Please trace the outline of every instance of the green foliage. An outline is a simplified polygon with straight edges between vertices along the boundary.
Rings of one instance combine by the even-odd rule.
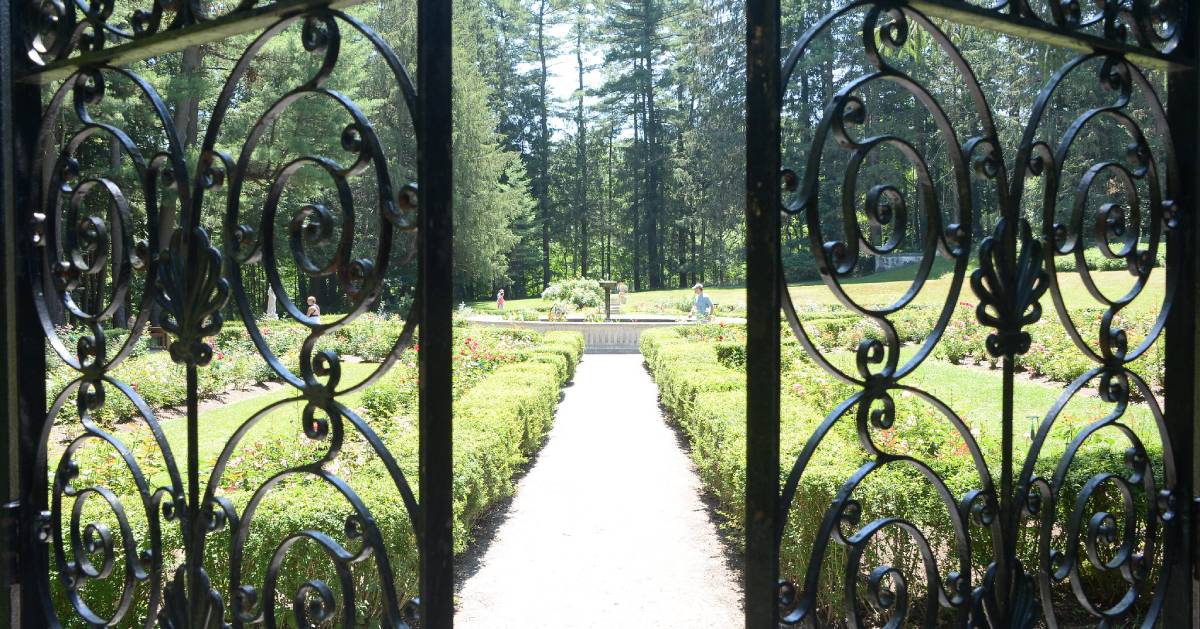
[[[1092,247],[1084,250],[1084,260],[1087,269],[1093,271],[1129,271],[1128,261],[1124,258],[1110,258],[1104,255],[1099,248]],[[1061,272],[1077,271],[1078,266],[1077,261],[1074,255],[1055,257],[1055,268]],[[1156,268],[1166,268],[1166,249],[1160,244],[1155,264]],[[1140,245],[1142,250],[1147,249],[1147,242]]]
[[[510,309],[503,312],[503,317],[505,320],[516,321],[535,321],[540,319],[541,315],[537,310],[531,309]]]
[[[746,424],[745,372],[721,364],[736,355],[735,342],[715,340],[725,334],[719,326],[691,326],[645,331],[641,338],[642,352],[659,389],[662,402],[687,436],[699,475],[732,529],[741,530],[744,519]],[[858,468],[870,460],[857,432],[856,407],[851,406],[820,443],[799,482],[787,520],[781,552],[781,576],[800,583],[814,558],[811,551],[829,506]],[[938,410],[917,396],[894,391],[895,420],[888,428],[868,427],[871,442],[888,453],[913,456],[929,464],[956,498],[979,486],[979,476],[964,438]],[[907,465],[884,465],[854,490],[854,496],[866,509],[861,525],[880,517],[900,516],[916,524],[928,537],[943,573],[956,568],[953,531],[945,504],[924,476]],[[784,342],[781,402],[781,482],[822,421],[859,389],[838,381],[807,359],[794,340]],[[995,423],[999,375],[982,377],[935,361],[925,365],[909,383],[918,388],[958,393],[949,405],[966,420],[989,468],[995,470],[1000,458],[999,428]],[[1059,498],[1059,519],[1064,522],[1078,492],[1092,476],[1100,472],[1129,473],[1123,459],[1128,442],[1115,431],[1094,436],[1074,460]],[[1104,415],[1111,407],[1086,397],[1069,404],[1051,432],[1034,468],[1036,473],[1049,478],[1071,439],[1085,426]],[[843,607],[844,548],[832,542],[826,552],[818,590],[819,617],[832,625]],[[903,531],[884,531],[867,549],[862,565],[893,565],[912,576],[918,554]],[[1162,477],[1161,449],[1155,444],[1153,423],[1144,409],[1130,409],[1126,420],[1147,446],[1155,476]],[[1017,400],[1045,412],[1059,393],[1058,388],[1018,381]],[[1100,596],[1123,593],[1124,583],[1087,568],[1084,577]],[[990,539],[983,529],[974,529],[973,566],[982,567],[990,561]],[[1088,509],[1122,511],[1111,494],[1095,497]],[[831,357],[842,370],[852,368],[853,354],[835,350]],[[1030,540],[1024,537],[1019,550],[1025,561],[1035,561]]]
[[[1085,355],[1065,331],[1052,308],[1037,322],[1026,328],[1032,339],[1030,350],[1026,354],[1017,356],[1017,370],[1060,383],[1069,383],[1100,364]],[[813,307],[799,315],[804,329],[816,346],[825,350],[855,351],[863,340],[883,340],[883,330],[873,321],[856,316],[840,308]],[[933,351],[934,357],[953,364],[982,365],[997,369],[999,361],[986,351],[986,338],[995,331],[981,325],[975,315],[976,304],[964,301],[959,303]],[[738,348],[745,344],[745,325],[722,323],[695,325],[679,328],[679,334],[688,339],[715,341],[720,360],[727,365],[739,365]],[[925,343],[941,314],[941,309],[922,305],[911,305],[892,317],[900,343],[913,346]],[[1156,308],[1124,311],[1115,317],[1113,325],[1129,333],[1132,347],[1144,340],[1145,334],[1152,329],[1159,314]],[[1164,376],[1164,343],[1159,341],[1131,365],[1155,391],[1161,389]],[[1094,307],[1074,307],[1069,312],[1071,319],[1081,330],[1089,347],[1099,355],[1097,336],[1104,310]],[[790,331],[785,331],[785,338],[791,337]]]
[[[513,494],[513,476],[541,445],[552,423],[563,377],[562,360],[573,370],[582,350],[582,335],[562,331],[545,336],[527,331],[468,329],[464,335],[483,355],[507,345],[518,358],[508,362],[466,359],[455,361],[456,376],[467,370],[487,370],[482,377],[469,379],[470,385],[456,392],[453,473],[454,551],[461,552],[470,544],[474,525],[501,499]],[[242,561],[244,582],[261,587],[266,569],[280,542],[304,530],[317,530],[350,547],[360,543],[346,537],[347,520],[355,511],[338,489],[309,475],[294,475],[268,491],[253,515]],[[410,519],[393,479],[365,438],[343,419],[347,434],[340,455],[328,467],[364,502],[383,537],[401,600],[416,595],[418,553]],[[248,432],[233,454],[216,494],[229,499],[242,515],[250,498],[274,473],[321,458],[329,443],[307,438],[299,430],[299,404],[280,406]],[[418,433],[414,422],[417,386],[415,366],[402,359],[382,381],[342,401],[366,411],[365,421],[386,446],[418,497]],[[100,484],[116,493],[126,505],[139,504],[127,470],[101,443],[76,452],[81,482]],[[320,546],[301,542],[290,549],[284,559],[278,590],[289,597],[304,581],[315,578],[336,582],[336,573]],[[372,561],[354,565],[353,574],[359,596],[355,612],[360,619],[378,619],[382,608],[378,566]],[[167,483],[158,450],[148,432],[132,427],[121,436],[154,483]],[[84,591],[88,601],[118,601],[119,577],[88,582]],[[206,565],[215,587],[225,592],[228,576],[228,552],[209,552]],[[117,531],[111,513],[95,499],[85,505],[84,521],[105,523]],[[175,451],[183,451],[183,419],[167,419],[162,426]],[[148,526],[142,509],[129,509],[129,522],[135,539],[147,540]],[[238,426],[248,415],[239,407],[235,416],[221,419],[222,431]],[[212,534],[210,548],[228,548],[228,530]],[[348,375],[361,379],[373,366],[347,365]],[[212,431],[216,418],[205,412],[200,422]],[[200,457],[209,461],[217,452],[202,444]],[[178,556],[166,558],[168,574],[179,564]],[[226,441],[222,435],[211,446],[220,450]],[[164,528],[168,537],[177,534],[170,523]]]
[[[576,309],[601,306],[604,302],[604,292],[598,280],[581,278],[564,280],[553,283],[542,292],[542,299],[549,302],[567,302]]]
[[[368,416],[376,418],[390,419],[395,417],[401,409],[409,406],[412,401],[411,396],[404,395],[412,388],[399,386],[391,381],[387,381],[378,384],[364,391],[362,398],[362,406]]]
[[[555,365],[559,372],[560,382],[565,383],[574,378],[575,367],[582,358],[584,347],[583,335],[575,332],[559,331],[552,331],[546,333],[544,342],[537,346],[536,350],[528,354],[528,359],[535,362],[545,362]]]
[[[335,337],[339,353],[349,356],[355,356],[367,362],[380,362],[393,352],[394,346],[404,327],[404,321],[394,317],[366,313],[349,324],[337,330]]]
[[[744,343],[721,342],[713,345],[718,362],[727,368],[736,370],[745,368],[746,352]]]

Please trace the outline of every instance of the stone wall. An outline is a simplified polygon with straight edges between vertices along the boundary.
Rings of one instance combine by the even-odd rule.
[[[495,327],[529,329],[543,332],[555,330],[577,331],[583,334],[585,341],[585,353],[639,353],[640,332],[648,329],[682,325],[686,323],[671,321],[629,321],[607,322],[557,322],[535,321],[505,321],[473,319],[471,324]]]
[[[880,256],[876,258],[876,264],[875,268],[876,272],[884,271],[919,263],[922,259],[922,254],[916,253],[907,253],[903,254],[899,254]]]

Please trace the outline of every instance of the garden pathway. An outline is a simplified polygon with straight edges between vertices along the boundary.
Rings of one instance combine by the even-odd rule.
[[[567,388],[548,441],[531,469],[519,483],[516,495],[479,560],[478,569],[460,588],[455,626],[461,629],[578,629],[605,627],[672,629],[742,626],[740,582],[727,564],[727,550],[703,501],[700,481],[676,433],[665,422],[657,402],[657,390],[637,354],[588,354],[580,365],[573,386]]]

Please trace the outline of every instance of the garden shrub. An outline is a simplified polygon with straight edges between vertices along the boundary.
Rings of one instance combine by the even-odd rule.
[[[394,418],[406,402],[401,386],[391,379],[386,378],[364,391],[362,398],[362,404],[369,417],[380,419],[387,419]]]
[[[542,292],[542,299],[548,302],[565,302],[577,309],[601,306],[604,302],[604,291],[598,280],[580,278],[563,280],[551,284]]]
[[[567,352],[573,363],[579,362],[582,358],[585,348],[585,342],[582,334],[576,332],[564,331],[550,331],[545,334],[544,345],[548,346],[552,345]]]
[[[1081,352],[1064,330],[1052,306],[1046,302],[1042,319],[1025,328],[1031,335],[1031,349],[1025,354],[1017,357],[1017,369],[1055,382],[1068,383],[1097,366],[1096,362]],[[800,314],[800,320],[813,343],[824,351],[854,351],[863,340],[883,338],[882,329],[872,321],[853,314],[842,308],[813,307]],[[975,304],[964,301],[959,303],[933,351],[933,357],[953,364],[978,363],[997,368],[1000,361],[988,353],[985,339],[995,331],[978,323],[975,313]],[[745,344],[745,324],[693,324],[677,332],[686,339],[716,341],[720,361],[727,366],[738,364],[733,345]],[[901,344],[923,344],[932,331],[941,313],[941,308],[927,305],[911,305],[891,317]],[[1153,390],[1161,390],[1164,374],[1164,343],[1160,341],[1133,364],[1133,369],[1146,380]],[[1158,309],[1151,308],[1143,311],[1124,311],[1115,318],[1114,325],[1129,332],[1131,349],[1137,345],[1158,316]],[[1104,310],[1095,306],[1075,307],[1069,313],[1091,347],[1098,353],[1097,333]],[[784,325],[785,344],[794,336]],[[726,349],[719,346],[723,341],[731,344]]]
[[[521,309],[506,309],[503,313],[503,319],[513,321],[536,321],[540,319],[541,313],[535,309],[527,308]]]
[[[337,351],[344,356],[355,356],[367,362],[381,362],[391,353],[404,328],[405,322],[397,317],[366,313],[335,332]]]
[[[731,342],[720,342],[714,345],[714,349],[718,361],[723,366],[732,369],[739,369],[745,366],[746,355],[744,342],[737,343]]]
[[[1085,249],[1084,256],[1086,267],[1092,271],[1128,271],[1128,262],[1123,258],[1112,259],[1107,257],[1097,248]],[[1078,267],[1074,254],[1055,257],[1055,269],[1060,272],[1069,272],[1076,271]],[[1166,254],[1165,247],[1160,244],[1155,265],[1158,268],[1165,268],[1166,262]],[[1143,242],[1138,246],[1142,251],[1146,251],[1147,243]]]
[[[573,376],[570,360],[566,353],[560,351],[546,350],[538,350],[529,352],[525,356],[525,360],[529,362],[546,364],[552,366],[555,372],[557,381],[561,383],[565,383],[571,380]]]
[[[641,338],[642,353],[659,388],[662,403],[686,435],[697,471],[731,529],[741,530],[744,524],[746,476],[746,399],[744,370],[728,368],[742,343],[714,341],[711,330],[690,326],[645,331]],[[787,520],[780,560],[781,576],[802,584],[817,533],[828,508],[846,482],[869,458],[857,435],[853,412],[836,423],[817,449],[799,484]],[[902,394],[893,395],[897,411],[894,425],[887,430],[871,429],[872,439],[890,453],[911,454],[930,465],[957,498],[978,487],[979,477],[963,440],[944,417],[918,397]],[[943,577],[956,568],[950,515],[930,483],[910,466],[893,462],[872,474],[853,494],[866,510],[863,523],[885,516],[905,517],[923,530],[935,550]],[[782,348],[783,362],[780,435],[781,481],[786,479],[798,455],[826,414],[858,390],[837,380],[807,359],[796,341],[786,339]],[[1126,444],[1115,436],[1096,435],[1080,453],[1071,467],[1058,502],[1060,521],[1067,521],[1066,509],[1073,508],[1078,491],[1097,472],[1129,473],[1123,459]],[[818,592],[819,624],[835,624],[843,612],[845,549],[832,541],[827,547]],[[1036,461],[1034,473],[1049,478],[1074,434],[1086,423],[1094,420],[1095,401],[1078,416],[1069,407]],[[863,566],[892,565],[912,575],[918,555],[904,532],[886,529],[865,553]],[[1125,583],[1085,567],[1085,577],[1098,596],[1122,592]],[[990,540],[985,530],[973,528],[973,567],[980,568],[991,560]],[[983,430],[976,437],[990,467],[999,465],[999,436]],[[1089,513],[1109,509],[1116,514],[1125,511],[1114,492],[1094,497]],[[1144,438],[1157,477],[1161,478],[1161,446]],[[854,358],[848,351],[828,356],[839,368],[848,369]],[[1019,551],[1027,565],[1036,565],[1035,548],[1027,542]]]
[[[579,333],[561,332],[543,336],[521,332],[472,330],[467,338],[506,339],[532,344],[527,353],[540,359],[493,364],[487,375],[459,394],[455,402],[453,478],[454,550],[461,553],[470,543],[472,528],[498,500],[513,495],[513,476],[541,445],[552,424],[563,375],[562,361],[569,359],[571,371],[582,352],[583,340]],[[261,503],[252,519],[243,560],[243,582],[261,588],[266,569],[279,543],[303,530],[318,530],[354,550],[360,546],[344,533],[353,508],[338,491],[306,474],[277,485]],[[418,556],[412,525],[394,483],[368,445],[347,423],[347,436],[334,470],[367,506],[382,533],[401,600],[415,596],[417,588]],[[218,494],[231,500],[241,513],[251,495],[269,476],[286,467],[320,458],[327,443],[289,434],[242,441],[226,474]],[[361,396],[368,422],[387,446],[418,497],[418,432],[412,422],[385,421],[414,410],[416,383],[404,373],[399,379],[384,378]],[[125,498],[130,525],[136,540],[147,540],[146,512],[132,506],[139,503],[127,472],[104,447],[86,448],[75,454],[86,481],[107,487]],[[292,595],[308,579],[337,583],[334,567],[318,545],[303,541],[292,546],[284,560],[278,587],[277,611],[289,608]],[[353,579],[357,585],[356,626],[380,617],[382,603],[376,561],[371,558],[352,567]],[[210,535],[206,567],[215,587],[224,594],[228,589],[228,530]],[[84,592],[88,601],[117,601],[121,581],[119,564],[111,578],[87,583]],[[98,499],[86,503],[84,522],[106,522],[116,531],[116,524]],[[129,432],[122,436],[133,453],[155,451],[147,433]],[[166,547],[177,547],[177,524],[165,523]],[[174,556],[165,560],[168,579],[180,560]],[[281,411],[284,422],[295,420]]]
[[[670,312],[689,313],[694,305],[694,298],[685,296],[683,297],[676,297],[671,299],[660,301],[655,306],[657,312],[664,313]]]

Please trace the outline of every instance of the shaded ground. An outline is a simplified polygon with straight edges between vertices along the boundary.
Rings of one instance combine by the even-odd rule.
[[[701,485],[679,439],[660,414],[656,389],[637,354],[588,355],[579,367],[574,386],[567,390],[548,441],[532,468],[518,484],[517,494],[478,562],[478,569],[461,585],[456,627],[467,629],[547,628],[576,629],[595,627],[651,628],[734,627],[742,625],[740,581],[727,563],[727,550],[703,500]]]

